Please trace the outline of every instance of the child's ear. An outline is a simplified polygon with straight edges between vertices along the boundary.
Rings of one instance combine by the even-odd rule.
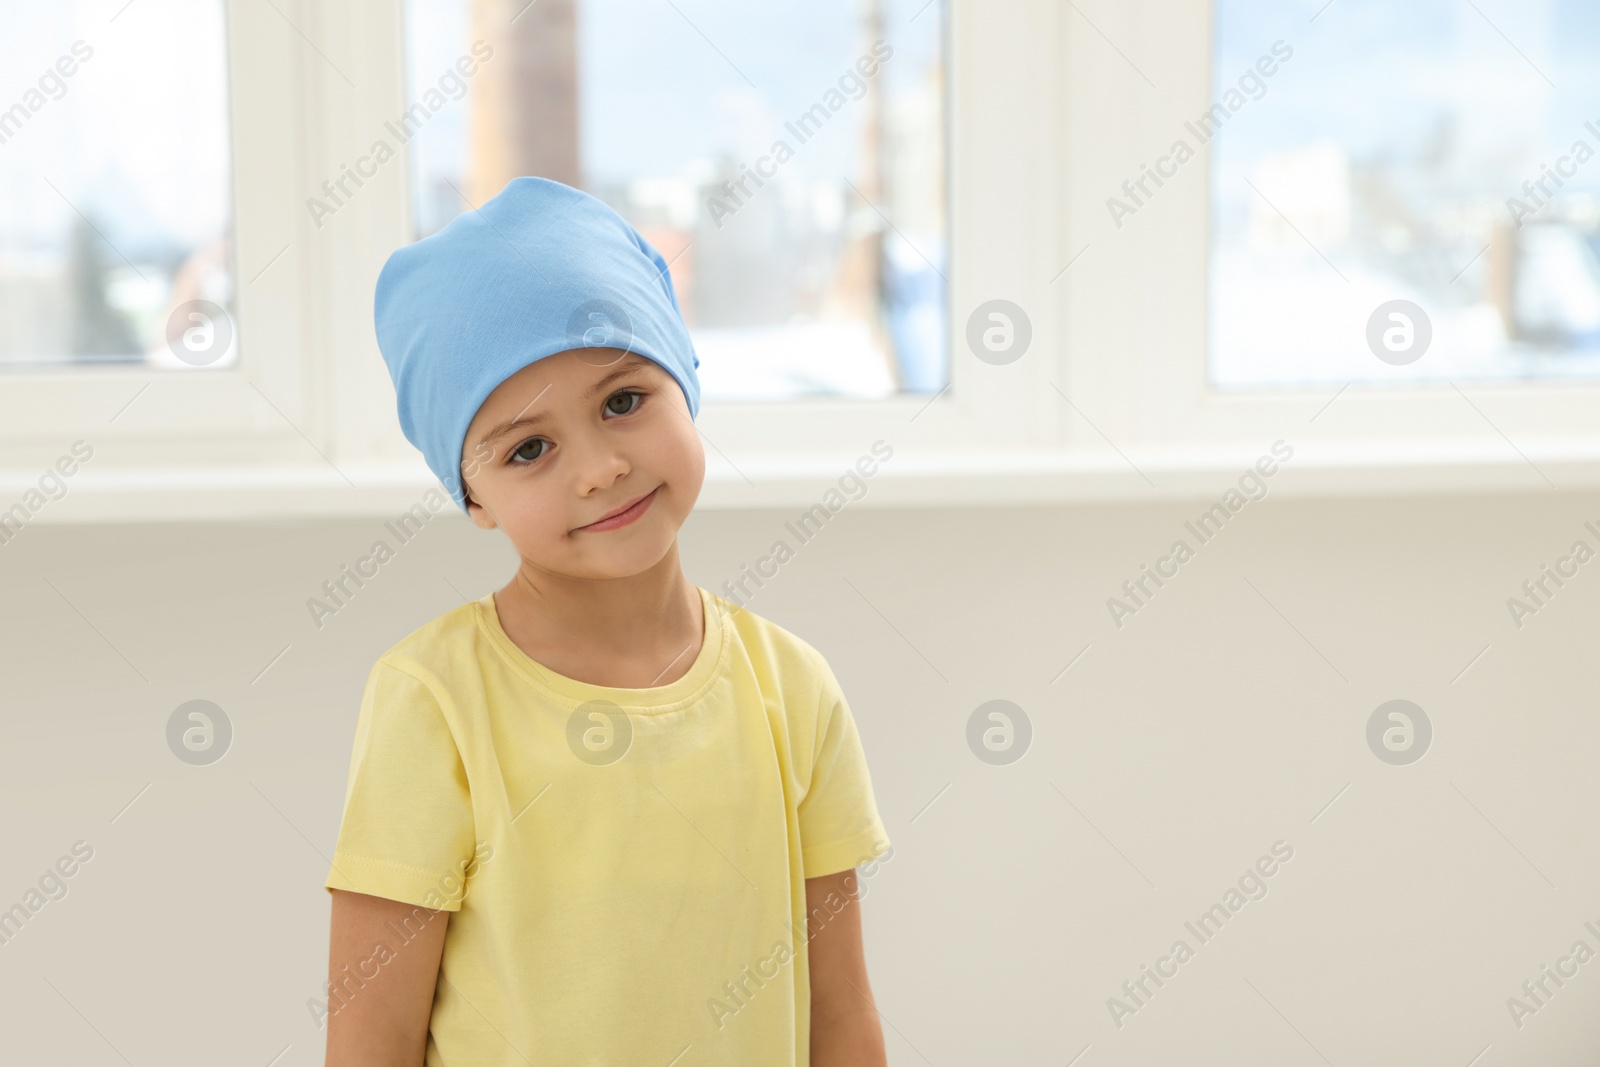
[[[497,523],[493,517],[482,505],[473,500],[469,492],[466,498],[466,507],[468,515],[473,523],[483,529],[493,529],[497,527]]]

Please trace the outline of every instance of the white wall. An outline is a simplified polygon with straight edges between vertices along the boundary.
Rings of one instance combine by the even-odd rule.
[[[1588,566],[1518,631],[1504,605],[1520,584],[1600,523],[1600,496],[1528,496],[1251,503],[1119,632],[1104,601],[1173,542],[1202,504],[1003,510],[845,511],[749,605],[812,641],[829,657],[856,711],[895,855],[867,885],[867,949],[893,1064],[1067,1064],[1127,1064],[1468,1064],[1572,1064],[1595,1062],[1600,962],[1591,962],[1518,1030],[1505,1001],[1580,938],[1600,952],[1600,861],[1596,854],[1596,622],[1600,620],[1600,564]],[[319,632],[304,600],[385,532],[378,521],[241,526],[30,527],[0,551],[0,796],[5,814],[0,907],[10,906],[79,838],[96,853],[0,954],[5,1059],[20,1062],[119,1063],[209,1064],[319,1065],[323,1039],[305,1006],[326,975],[328,898],[321,885],[336,835],[359,690],[374,657],[418,624],[505,581],[515,563],[502,539],[451,515],[437,519]],[[681,538],[689,578],[713,590],[782,535],[783,512],[695,514]],[[181,701],[215,700],[237,729],[229,755],[209,768],[182,765],[165,746],[164,722]],[[1391,767],[1368,751],[1364,726],[1377,704],[1399,696],[1426,708],[1437,735],[1420,763]],[[1033,721],[1032,749],[1013,766],[988,766],[966,747],[966,720],[982,701],[1016,701]],[[1295,854],[1208,945],[1183,929],[1280,838]],[[1196,955],[1118,1030],[1105,1001],[1182,936]]]

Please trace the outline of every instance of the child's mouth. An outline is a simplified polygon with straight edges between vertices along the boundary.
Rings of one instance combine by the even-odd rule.
[[[651,505],[660,487],[660,485],[624,509],[596,522],[577,528],[582,531],[598,532],[620,528],[628,525],[637,520]]]

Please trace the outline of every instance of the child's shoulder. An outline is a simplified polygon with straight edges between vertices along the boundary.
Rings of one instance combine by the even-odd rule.
[[[402,664],[434,670],[455,657],[465,648],[476,642],[479,635],[478,618],[485,601],[479,600],[464,603],[439,615],[416,628],[394,643],[379,656],[379,662],[394,665]]]
[[[831,669],[822,653],[810,642],[775,622],[716,594],[708,591],[712,606],[719,610],[723,624],[729,627],[757,670],[770,673],[773,678],[788,683],[806,680],[828,685],[835,684]]]

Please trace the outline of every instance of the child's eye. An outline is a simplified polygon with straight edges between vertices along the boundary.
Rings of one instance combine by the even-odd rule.
[[[541,449],[538,453],[533,455],[525,454],[524,450],[532,446],[542,446],[547,443],[541,438],[530,438],[517,446],[508,454],[508,460],[514,463],[519,462],[524,464],[533,462],[543,455],[545,449]]]
[[[607,410],[613,414],[620,415],[630,414],[638,409],[642,404],[647,394],[638,390],[620,390],[609,397],[606,402]],[[625,401],[629,398],[637,398],[637,403],[633,403],[624,410],[617,410],[611,406],[616,401],[620,399]]]

